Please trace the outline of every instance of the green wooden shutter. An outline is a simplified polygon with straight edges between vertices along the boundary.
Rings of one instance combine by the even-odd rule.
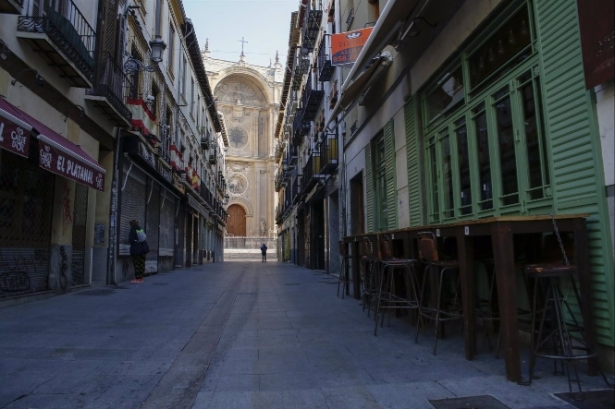
[[[604,186],[602,158],[593,103],[591,95],[585,88],[576,0],[535,0],[535,7],[537,32],[541,53],[541,68],[543,75],[543,93],[547,130],[550,140],[552,185],[556,213],[589,213],[588,223],[590,267],[593,280],[593,310],[599,343],[615,346],[613,330],[615,321],[613,307],[614,293],[612,248],[608,223],[603,222],[608,219]]]
[[[365,169],[366,191],[366,199],[367,203],[366,208],[367,232],[374,232],[374,192],[373,175],[372,152],[372,146],[371,142],[365,146]]]
[[[396,156],[395,147],[394,124],[393,118],[391,119],[384,129],[385,162],[386,174],[387,213],[387,229],[397,229],[397,199],[396,176]]]
[[[409,212],[410,226],[422,226],[421,207],[420,172],[419,167],[419,149],[417,125],[416,98],[412,97],[405,106],[404,111],[405,128],[408,175]]]

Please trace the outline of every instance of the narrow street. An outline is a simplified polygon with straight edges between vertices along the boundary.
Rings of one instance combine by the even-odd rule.
[[[232,262],[212,264],[147,277],[144,283],[92,288],[0,310],[0,409],[104,408],[193,408],[197,409],[214,408],[433,408],[429,400],[476,395],[492,395],[511,408],[572,408],[551,394],[568,390],[566,378],[544,370],[530,388],[505,381],[503,360],[495,358],[480,335],[477,360],[465,361],[462,340],[455,331],[440,343],[437,357],[431,354],[433,340],[431,326],[414,344],[414,326],[395,318],[374,338],[372,322],[355,299],[336,297],[336,278],[287,263]],[[583,378],[584,388],[602,387],[600,378]]]

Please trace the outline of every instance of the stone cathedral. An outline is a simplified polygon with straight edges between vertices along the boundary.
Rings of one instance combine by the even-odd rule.
[[[229,216],[226,235],[271,237],[275,236],[275,217],[276,197],[274,190],[276,164],[274,160],[275,146],[274,134],[283,84],[283,69],[278,57],[267,67],[254,65],[247,63],[243,50],[238,61],[233,62],[211,58],[208,41],[202,53],[204,63],[217,103],[218,111],[223,113],[230,146],[226,153],[226,176],[230,197],[227,209]]]

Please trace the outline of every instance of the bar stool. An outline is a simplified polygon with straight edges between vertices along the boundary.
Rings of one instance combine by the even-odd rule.
[[[339,297],[340,287],[343,283],[342,292],[342,298],[345,299],[345,294],[347,290],[347,285],[353,281],[348,275],[347,268],[345,268],[349,265],[349,261],[353,258],[347,254],[345,244],[342,240],[338,242],[339,248],[339,253],[341,257],[341,263],[338,278],[337,293],[337,297]]]
[[[390,236],[382,235],[380,242],[380,263],[379,288],[375,313],[375,326],[374,335],[377,336],[378,324],[378,318],[381,310],[389,310],[389,323],[391,315],[390,310],[405,309],[419,309],[420,304],[418,294],[418,288],[416,274],[417,259],[402,259],[394,258],[392,254],[392,242]],[[406,290],[404,297],[397,294],[397,285],[399,281],[404,281]],[[384,320],[384,313],[383,311],[380,325],[383,326]]]
[[[364,312],[367,305],[369,318],[371,310],[371,305],[373,298],[377,293],[377,288],[376,281],[378,274],[380,260],[376,254],[373,242],[368,237],[364,237],[361,245],[362,263],[363,267],[361,271],[361,296],[363,303],[363,310]]]
[[[433,296],[433,290],[437,291],[436,295],[436,304],[432,306],[420,305],[415,342],[418,342],[418,338],[423,317],[435,321],[435,342],[432,354],[436,355],[440,323],[443,322],[463,319],[463,313],[460,294],[461,290],[461,284],[459,274],[459,265],[457,260],[440,260],[435,235],[429,231],[418,233],[419,243],[419,258],[425,265],[423,281],[419,298],[422,302],[425,300],[424,294],[427,281],[431,281],[430,290]],[[457,281],[453,295],[452,300],[444,293],[445,289],[444,282],[447,274]],[[437,286],[437,290],[433,287]]]

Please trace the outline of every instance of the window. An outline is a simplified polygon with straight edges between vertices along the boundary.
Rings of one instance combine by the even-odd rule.
[[[180,94],[184,99],[185,101],[186,93],[186,70],[187,62],[185,57],[181,57],[183,58],[179,61],[181,62],[180,71],[179,90]]]
[[[191,77],[191,86],[190,90],[191,94],[190,95],[190,113],[193,118],[194,118],[194,110],[195,100],[194,96],[195,92],[195,87],[194,78]]]
[[[174,48],[175,31],[172,24],[170,23],[169,22],[169,26],[168,49],[168,58],[167,63],[168,71],[173,74],[174,64],[174,52],[175,46]]]
[[[503,23],[475,49],[461,53],[460,60],[453,68],[435,78],[422,94],[425,135],[426,174],[429,185],[429,222],[439,222],[472,215],[481,217],[512,212],[525,213],[545,206],[544,200],[549,200],[551,196],[547,147],[541,111],[540,74],[537,57],[532,53],[529,11],[526,5],[510,13],[503,13],[513,16]],[[481,57],[485,65],[481,67]],[[493,59],[488,58],[493,52]]]

